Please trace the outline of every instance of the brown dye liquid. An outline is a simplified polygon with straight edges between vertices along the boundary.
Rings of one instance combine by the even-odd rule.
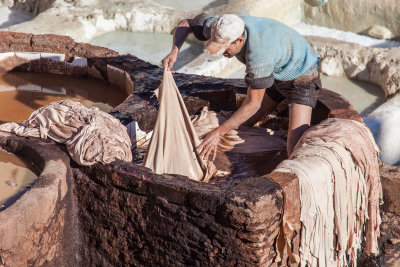
[[[14,154],[8,152],[4,150],[0,150],[0,168],[1,172],[0,179],[0,211],[4,209],[13,203],[18,198],[27,190],[31,187],[38,177],[34,172],[35,170],[34,166],[30,163],[21,159]]]
[[[41,73],[34,73],[12,72],[0,75],[0,123],[9,122],[15,122],[20,123],[28,119],[30,114],[35,110],[45,105],[55,101],[67,99],[75,100],[80,102],[86,106],[95,106],[104,111],[109,112],[114,107],[124,101],[126,95],[118,90],[98,81],[82,78],[75,78],[70,76]]]
[[[218,169],[229,170],[230,174],[225,177],[215,178],[210,180],[210,184],[226,184],[241,181],[248,178],[262,176],[271,173],[277,166],[281,162],[286,159],[287,159],[286,152],[277,150],[277,151],[264,152],[256,153],[239,153],[225,152],[223,156],[225,159],[219,161],[215,163]]]

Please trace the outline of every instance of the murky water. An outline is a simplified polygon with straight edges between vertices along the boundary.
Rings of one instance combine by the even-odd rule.
[[[262,176],[271,173],[277,166],[281,162],[286,159],[287,159],[286,152],[277,150],[277,151],[264,152],[260,153],[237,153],[225,152],[222,156],[222,160],[220,157],[220,162],[214,162],[218,169],[230,172],[228,176],[224,177],[214,178],[210,180],[210,184],[225,184],[237,182],[241,181],[248,178]]]
[[[370,83],[352,80],[345,77],[333,77],[322,75],[321,78],[323,87],[340,94],[350,101],[361,116],[365,116],[370,113],[380,105],[384,103],[386,100],[383,90],[379,87]]]
[[[127,31],[114,31],[96,37],[88,42],[91,44],[109,48],[116,51],[121,54],[130,54],[136,56],[141,59],[156,65],[161,65],[161,61],[171,50],[173,37],[171,34],[157,33],[129,32]],[[191,41],[185,41],[180,50],[176,64],[175,64],[174,69],[178,69],[191,61],[203,52],[203,48],[201,44]]]
[[[27,190],[31,187],[38,177],[33,171],[35,171],[34,166],[30,163],[21,159],[14,154],[8,152],[4,150],[0,149],[0,211],[4,209],[14,202],[18,198]]]
[[[121,103],[126,98],[125,94],[101,82],[89,79],[79,78],[80,79],[67,76],[42,73],[27,73],[13,72],[0,75],[0,123],[9,122],[16,122],[20,123],[28,119],[31,113],[38,108],[43,106],[51,102],[66,99],[76,100],[87,106],[95,106],[104,111],[109,112],[114,107]]]

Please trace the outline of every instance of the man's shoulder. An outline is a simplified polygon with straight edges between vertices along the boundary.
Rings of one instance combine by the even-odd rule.
[[[253,16],[246,14],[238,14],[238,15],[245,23],[247,22],[253,24],[260,24],[258,23],[265,24],[280,24],[284,25],[284,24],[274,19],[265,17],[259,17]]]

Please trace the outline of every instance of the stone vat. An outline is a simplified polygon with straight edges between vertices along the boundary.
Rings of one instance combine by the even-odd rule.
[[[69,159],[62,146],[34,138],[27,139],[9,135],[0,138],[0,144],[10,151],[39,161],[38,165],[42,173],[37,183],[24,196],[8,209],[0,213],[2,237],[7,236],[0,244],[1,264],[5,266],[30,265],[92,266],[159,265],[232,265],[271,266],[275,257],[274,242],[278,232],[284,197],[283,189],[298,192],[297,178],[291,175],[275,173],[217,185],[198,182],[176,175],[156,175],[149,170],[135,164],[118,162],[108,165],[94,165],[90,167],[79,167]],[[0,42],[1,70],[39,71],[79,76],[87,76],[110,83],[124,92],[133,93],[120,105],[113,110],[112,114],[126,124],[133,120],[137,121],[141,129],[149,131],[153,127],[157,113],[157,104],[151,93],[160,83],[162,70],[133,56],[120,56],[111,50],[75,42],[69,37],[50,35],[36,35],[2,32]],[[189,111],[192,115],[203,106],[208,105],[213,109],[232,110],[236,108],[236,94],[245,92],[245,84],[239,80],[229,80],[176,73],[175,77]],[[400,175],[398,167],[383,166],[381,171],[385,197],[383,233],[380,241],[382,254],[375,258],[362,257],[359,262],[397,263],[400,237],[400,227],[386,227],[399,219],[400,210],[396,198],[398,192]],[[338,117],[350,119],[360,119],[359,115],[345,99],[336,93],[323,89],[312,118],[315,124],[328,117]],[[55,207],[44,212],[41,208],[32,209],[32,202],[26,202],[37,191],[46,192],[50,198],[36,201],[37,207]],[[57,173],[48,178],[43,174],[54,161],[58,161]],[[11,220],[8,214],[21,214],[22,209],[28,210],[29,218]],[[298,201],[298,196],[294,195],[284,201]]]
[[[6,134],[1,134],[0,141],[0,146],[8,151],[33,162],[40,172],[39,178],[32,188],[13,204],[0,213],[0,266],[41,266],[53,262],[64,262],[63,258],[69,253],[70,249],[63,245],[76,243],[70,242],[74,235],[74,224],[71,214],[71,187],[69,159],[65,152],[53,143],[29,138],[21,138]]]

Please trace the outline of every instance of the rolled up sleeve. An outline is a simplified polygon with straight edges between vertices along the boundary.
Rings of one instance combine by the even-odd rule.
[[[274,77],[272,73],[273,66],[271,65],[264,65],[266,66],[252,67],[247,66],[246,71],[245,81],[246,85],[250,86],[254,88],[268,88],[272,86],[274,82]]]
[[[248,74],[246,74],[245,79],[245,81],[246,85],[250,86],[256,89],[267,88],[271,87],[272,86],[274,82],[274,78],[272,74],[266,77],[256,78],[252,77]]]

